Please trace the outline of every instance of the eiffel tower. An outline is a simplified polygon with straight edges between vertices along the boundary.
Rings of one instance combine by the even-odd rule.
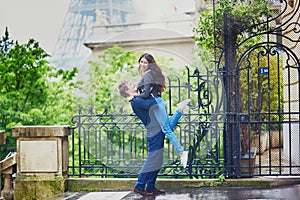
[[[126,23],[128,17],[133,11],[132,0],[71,0],[64,23],[62,28],[57,42],[54,48],[50,62],[53,65],[58,68],[66,69],[70,69],[76,67],[80,69],[90,55],[91,51],[86,47],[84,45],[85,40],[92,36],[95,23],[99,20],[99,15],[102,16],[103,23],[114,24],[119,24]]]

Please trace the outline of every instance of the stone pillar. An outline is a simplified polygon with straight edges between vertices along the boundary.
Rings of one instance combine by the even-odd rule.
[[[283,125],[283,146],[284,158],[292,162],[296,165],[300,165],[300,124],[299,126],[300,115],[298,114],[300,109],[299,106],[299,91],[300,93],[299,85],[300,87],[299,80],[300,80],[298,68],[299,67],[296,59],[300,60],[300,43],[298,42],[299,38],[299,35],[295,33],[295,28],[296,26],[291,23],[297,24],[300,23],[300,19],[299,17],[300,13],[299,9],[296,9],[296,1],[289,0],[285,12],[284,16],[281,17],[283,28],[282,26],[284,36],[282,40],[285,47],[289,48],[297,58],[294,58],[292,54],[283,53],[283,72],[282,76],[284,89],[283,88],[284,100],[284,113],[285,111],[284,119],[285,123]],[[296,41],[291,43],[291,40]],[[286,6],[283,3],[282,6]],[[292,59],[295,62],[291,62]],[[293,112],[290,114],[288,113]]]
[[[14,194],[15,199],[20,200],[45,199],[56,194],[63,193],[65,189],[65,179],[67,174],[68,164],[68,136],[71,132],[71,128],[68,126],[21,126],[17,127],[14,127],[12,131],[13,136],[17,138],[17,176],[15,180],[15,189]]]

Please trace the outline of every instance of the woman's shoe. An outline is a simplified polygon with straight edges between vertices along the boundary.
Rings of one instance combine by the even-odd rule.
[[[177,104],[177,109],[181,111],[181,112],[185,109],[189,107],[188,105],[191,100],[189,99],[187,99]]]
[[[133,189],[134,193],[135,193],[139,194],[143,196],[152,196],[153,194],[153,193],[148,191],[142,190],[140,190],[136,188]]]
[[[181,159],[181,163],[185,169],[187,165],[188,155],[188,151],[183,151],[183,152],[180,158]]]

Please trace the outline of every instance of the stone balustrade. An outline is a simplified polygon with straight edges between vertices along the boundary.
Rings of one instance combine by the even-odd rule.
[[[6,134],[4,130],[0,130],[0,145],[5,144],[6,144]]]
[[[4,187],[2,191],[1,192],[1,196],[6,200],[10,200],[14,199],[14,192],[12,186],[12,176],[15,172],[15,168],[17,164],[17,157],[16,153],[11,153],[13,154],[9,154],[4,160],[0,161],[0,174],[4,174]],[[0,183],[1,185],[1,181]]]
[[[16,155],[15,153],[11,153],[7,155],[6,158],[0,161],[0,186],[1,186],[1,180],[3,174],[4,176],[4,186],[2,190],[1,191],[1,187],[0,188],[0,199],[11,200],[13,199],[14,192],[12,186],[12,176],[15,172],[16,167],[17,163],[16,159]],[[0,145],[2,145],[6,144],[6,133],[4,130],[0,130]]]

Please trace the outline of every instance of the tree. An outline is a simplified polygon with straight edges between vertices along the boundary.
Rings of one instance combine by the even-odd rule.
[[[14,41],[9,39],[9,34],[7,26],[5,30],[5,35],[1,38],[0,43],[0,52],[2,52],[5,56],[9,50],[15,43]]]
[[[8,29],[5,30],[5,36],[1,38],[0,43],[0,129],[7,131],[7,144],[1,147],[1,159],[10,151],[9,147],[15,147],[15,141],[11,134],[11,127],[18,125],[28,125],[69,124],[73,113],[72,103],[73,101],[72,90],[78,86],[73,80],[77,72],[76,68],[70,71],[58,70],[50,66],[46,58],[50,56],[40,47],[38,42],[31,38],[26,44],[20,44],[9,39]]]

